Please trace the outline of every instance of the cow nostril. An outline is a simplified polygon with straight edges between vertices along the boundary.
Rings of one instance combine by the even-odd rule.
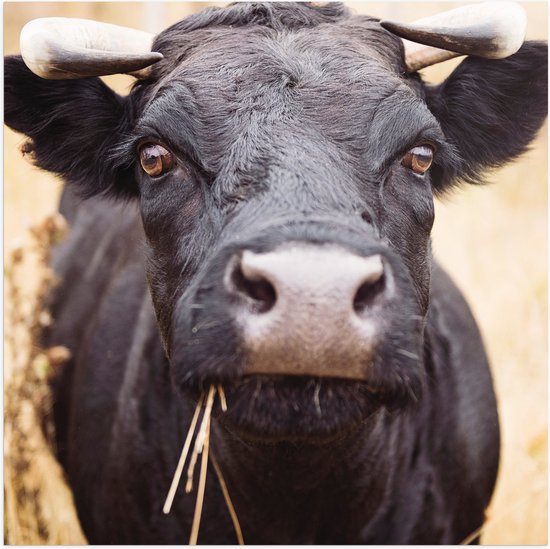
[[[244,273],[240,263],[237,263],[234,267],[231,278],[233,289],[238,293],[245,296],[253,301],[256,312],[261,313],[265,313],[272,309],[275,304],[277,298],[275,289],[271,283],[264,277],[261,274],[255,273],[248,276]]]
[[[358,289],[355,295],[353,303],[353,307],[356,314],[360,315],[373,306],[379,296],[383,295],[386,285],[386,281],[384,273],[380,273],[380,276],[374,280],[372,278],[364,282]]]

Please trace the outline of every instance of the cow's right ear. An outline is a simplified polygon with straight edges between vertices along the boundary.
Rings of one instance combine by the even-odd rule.
[[[526,42],[517,53],[505,59],[495,60],[467,57],[441,85],[426,88],[426,99],[429,107],[439,121],[447,139],[455,148],[461,160],[453,169],[446,171],[435,165],[432,170],[432,182],[436,190],[442,192],[451,187],[454,181],[459,180],[475,183],[480,181],[480,175],[488,169],[499,167],[509,162],[525,151],[546,118],[548,95],[548,45],[541,42]]]
[[[26,66],[20,56],[5,57],[4,73],[5,77],[4,120],[9,127],[28,136],[31,140],[30,147],[34,163],[41,168],[59,175],[75,187],[82,196],[90,196],[102,193],[128,197],[135,194],[130,169],[113,153],[113,149],[123,136],[129,124],[129,115],[125,99],[114,92],[98,78],[89,78],[78,80],[45,80],[33,74]]]

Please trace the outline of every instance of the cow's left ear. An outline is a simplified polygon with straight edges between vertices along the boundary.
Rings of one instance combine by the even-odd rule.
[[[119,196],[131,196],[135,193],[129,167],[117,156],[115,146],[125,137],[130,116],[125,98],[118,95],[98,78],[87,78],[79,80],[45,80],[32,73],[26,66],[20,56],[5,57],[4,72],[4,120],[9,127],[28,136],[31,140],[28,147],[36,166],[61,176],[83,196],[90,196],[101,193]]]
[[[427,87],[427,104],[439,121],[447,140],[456,148],[461,160],[452,170],[445,170],[437,165],[432,168],[432,180],[435,190],[443,192],[455,181],[460,179],[470,182],[477,182],[481,170],[500,166],[512,160],[524,151],[542,125],[547,114],[547,44],[542,42],[526,42],[517,53],[504,60],[489,60],[470,57],[463,61],[441,85]]]

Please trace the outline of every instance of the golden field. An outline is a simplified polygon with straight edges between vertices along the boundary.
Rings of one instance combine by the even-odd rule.
[[[488,349],[498,397],[502,434],[501,465],[497,487],[482,537],[484,544],[547,544],[547,178],[547,130],[546,125],[529,152],[511,165],[492,174],[490,186],[461,189],[438,205],[434,233],[434,252],[464,292],[480,325]],[[18,53],[18,32],[28,20],[41,16],[85,17],[136,27],[155,32],[210,3],[158,3],[4,3],[5,54]],[[55,210],[61,184],[52,177],[34,168],[22,159],[17,148],[24,138],[6,129],[4,135],[4,246],[8,251],[16,242],[29,243],[27,228]],[[373,3],[353,2],[349,5],[357,12],[397,19],[410,20],[448,8],[449,3]],[[541,3],[524,3],[529,19],[528,38],[547,39],[547,4]],[[37,271],[28,265],[19,281],[25,291],[32,292],[37,283]],[[450,62],[427,70],[427,78],[433,82],[441,81],[456,62]],[[117,76],[105,79],[122,94],[132,80],[128,77]],[[6,348],[4,376],[7,383],[15,368],[11,355]],[[6,319],[6,334],[11,330]]]

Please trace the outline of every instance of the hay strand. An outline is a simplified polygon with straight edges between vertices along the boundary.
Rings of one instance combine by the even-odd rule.
[[[484,523],[483,525],[476,529],[463,540],[461,541],[459,545],[470,545],[477,537],[481,535],[484,529]]]
[[[195,446],[188,468],[187,475],[187,479],[185,489],[186,494],[188,494],[192,491],[193,487],[193,477],[197,459],[202,450],[197,451]]]
[[[240,524],[234,507],[228,491],[227,486],[224,479],[216,459],[213,454],[210,454],[210,458],[219,481],[223,496],[224,496],[225,502],[230,514],[239,545],[244,545],[244,541]]]
[[[203,448],[200,472],[198,491],[190,537],[189,541],[189,545],[196,545],[197,543],[203,506],[207,472],[208,466],[209,441],[210,435],[210,423],[211,417],[209,411],[211,411],[211,405],[208,409],[208,403],[205,411],[206,421],[204,444]],[[211,393],[213,402],[213,395],[212,386],[209,397]]]
[[[196,406],[194,414],[188,432],[172,482],[162,511],[166,514],[170,512],[178,485],[180,481],[184,466],[190,447],[192,439],[203,403],[204,399],[204,394],[201,394]]]
[[[216,394],[220,397],[220,405],[223,412],[227,411],[227,402],[223,387],[219,384],[210,386],[207,396],[201,394],[195,410],[169,491],[163,509],[165,515],[170,512],[181,477],[200,415],[204,405],[204,411],[188,467],[185,492],[192,492],[194,471],[199,454],[202,454],[197,495],[189,541],[189,545],[196,545],[197,543],[204,500],[208,462],[210,457],[219,481],[223,496],[231,517],[239,545],[244,545],[242,532],[236,512],[228,492],[227,486],[218,464],[213,455],[209,455],[211,420]]]
[[[222,385],[218,384],[217,387],[217,391],[220,398],[220,402],[223,413],[227,411],[227,403],[225,393]]]
[[[208,394],[206,402],[205,409],[199,432],[196,439],[189,466],[188,465],[187,481],[185,489],[186,493],[191,493],[193,486],[193,479],[196,462],[198,457],[202,452],[205,439],[213,405],[215,393],[216,390],[214,385],[211,385]]]

